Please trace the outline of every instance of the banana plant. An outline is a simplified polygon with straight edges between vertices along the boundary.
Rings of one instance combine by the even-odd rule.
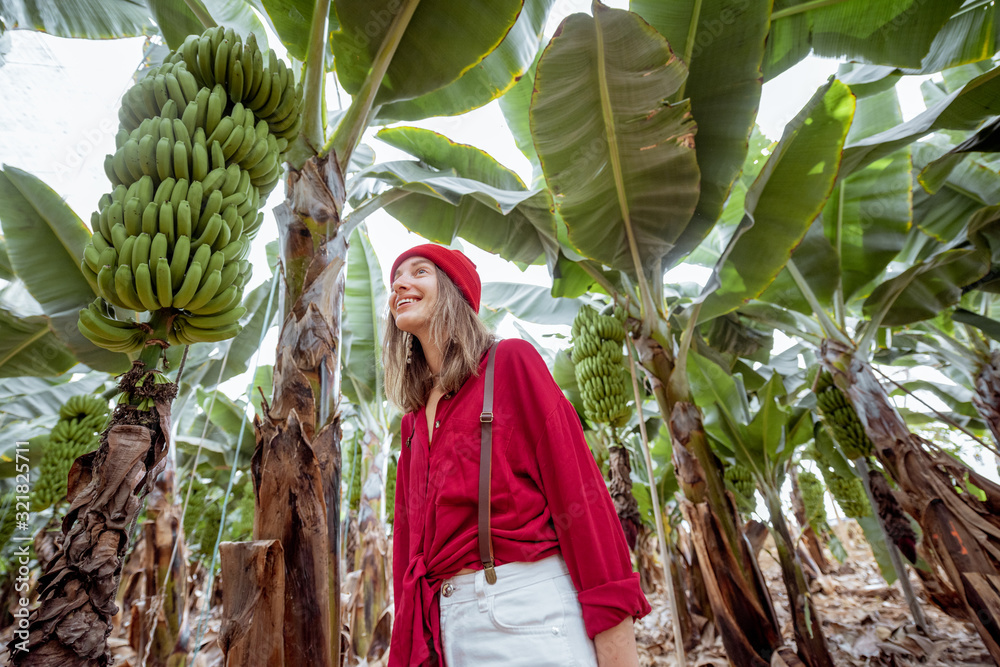
[[[766,503],[793,618],[794,633],[799,655],[807,665],[834,665],[822,632],[821,619],[810,596],[797,552],[797,546],[785,521],[779,493],[796,449],[812,438],[812,419],[808,408],[791,409],[782,403],[790,400],[780,374],[775,372],[756,393],[755,405],[751,406],[740,375],[735,376],[695,351],[689,351],[687,368],[692,391],[705,414],[705,429],[722,457],[752,471],[757,487]]]
[[[869,366],[871,349],[881,327],[898,326],[928,319],[961,301],[963,289],[971,289],[988,275],[991,261],[989,248],[958,236],[964,226],[959,222],[934,227],[940,235],[951,229],[944,242],[907,239],[906,187],[887,192],[883,197],[865,202],[863,184],[869,177],[866,172],[881,161],[889,166],[907,158],[896,153],[914,138],[935,131],[968,131],[998,111],[995,92],[1000,71],[995,67],[973,77],[931,103],[927,110],[912,120],[885,128],[866,122],[853,127],[844,154],[838,194],[830,201],[838,207],[825,213],[823,234],[815,233],[817,243],[799,247],[785,269],[786,277],[781,276],[761,297],[788,309],[810,312],[824,339],[817,347],[821,364],[834,375],[837,386],[847,392],[875,446],[875,455],[904,492],[906,510],[920,523],[927,543],[942,560],[953,565],[951,583],[969,605],[974,598],[959,572],[986,566],[982,552],[969,555],[965,543],[996,540],[996,527],[979,521],[984,507],[931,472],[940,458],[923,440],[909,431]],[[884,106],[885,82],[868,89],[858,83],[860,118],[880,122],[872,112]],[[837,260],[831,270],[820,275],[808,258],[822,247]],[[928,224],[936,196],[954,200],[954,191],[946,187],[929,198],[920,215],[922,224]],[[887,280],[883,270],[890,262],[910,252],[908,268]],[[960,464],[948,459],[943,477],[973,474]],[[957,527],[955,539],[941,539],[941,521]],[[984,625],[978,628],[995,656],[997,650]],[[871,222],[881,216],[890,216],[884,227]],[[845,327],[856,321],[853,339]],[[863,253],[851,252],[851,246],[867,248]],[[991,486],[986,490],[989,497],[998,491]],[[798,267],[810,267],[809,275]],[[900,184],[906,174],[900,170]]]
[[[433,2],[312,2],[276,0],[252,4],[247,2],[211,3],[156,2],[147,10],[127,3],[112,3],[104,10],[93,7],[60,8],[50,14],[13,17],[16,27],[30,26],[56,33],[84,37],[117,37],[153,31],[154,19],[169,47],[178,48],[189,35],[221,21],[245,35],[251,32],[263,37],[259,15],[303,66],[296,76],[303,84],[305,118],[300,135],[290,148],[287,204],[279,209],[283,285],[280,299],[283,322],[275,368],[274,394],[262,420],[256,482],[260,503],[255,537],[283,539],[287,566],[300,572],[288,581],[302,581],[301,589],[288,595],[300,606],[288,612],[290,620],[308,613],[324,630],[313,634],[291,620],[285,629],[286,662],[322,665],[339,662],[338,568],[339,454],[340,319],[348,234],[341,224],[348,165],[363,132],[382,109],[416,118],[443,113],[458,113],[486,103],[507,89],[533,59],[540,32],[552,0],[504,0],[484,9],[446,0]],[[299,511],[328,517],[326,534],[307,538],[286,532],[289,495],[299,498]],[[325,127],[323,110],[331,54],[338,83],[353,99],[336,126]],[[274,448],[305,460],[303,474],[276,468],[283,455],[269,453]],[[307,488],[295,488],[296,479],[308,481]]]

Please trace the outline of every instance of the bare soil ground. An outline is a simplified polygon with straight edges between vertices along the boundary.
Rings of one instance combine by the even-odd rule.
[[[941,666],[990,667],[994,664],[973,626],[949,617],[928,602],[916,577],[910,578],[932,628],[931,636],[924,636],[914,626],[899,584],[887,586],[859,529],[851,522],[851,528],[838,531],[850,557],[841,565],[830,559],[835,571],[811,583],[811,590],[822,617],[823,628],[834,662],[845,667],[876,666],[908,667],[918,665]],[[635,625],[641,665],[661,667],[677,665],[672,637],[670,614],[665,596],[650,595],[653,612]],[[791,644],[793,634],[787,599],[778,563],[773,556],[773,544],[769,539],[761,553],[760,564],[769,586],[784,635]],[[701,644],[686,655],[688,667],[716,666],[725,667],[728,663],[721,639],[707,626]]]

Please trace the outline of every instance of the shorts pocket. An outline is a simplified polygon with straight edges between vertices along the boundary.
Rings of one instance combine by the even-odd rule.
[[[520,634],[539,634],[544,633],[550,636],[563,634],[565,615],[562,597],[553,580],[549,579],[509,591],[505,591],[489,597],[489,615],[492,622],[498,629],[508,632]]]

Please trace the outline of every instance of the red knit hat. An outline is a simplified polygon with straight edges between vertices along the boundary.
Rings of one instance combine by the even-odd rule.
[[[474,263],[461,252],[435,244],[423,244],[404,251],[395,261],[389,274],[391,283],[399,266],[405,260],[412,257],[422,257],[431,261],[451,279],[458,287],[467,301],[475,312],[479,311],[481,295],[481,281]]]

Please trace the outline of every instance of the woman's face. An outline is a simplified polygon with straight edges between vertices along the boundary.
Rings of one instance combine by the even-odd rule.
[[[401,330],[412,334],[423,340],[425,334],[429,331],[431,319],[435,311],[438,294],[438,269],[431,261],[421,257],[412,257],[407,259],[398,267],[391,286],[392,292],[389,298],[389,308],[397,327]]]

